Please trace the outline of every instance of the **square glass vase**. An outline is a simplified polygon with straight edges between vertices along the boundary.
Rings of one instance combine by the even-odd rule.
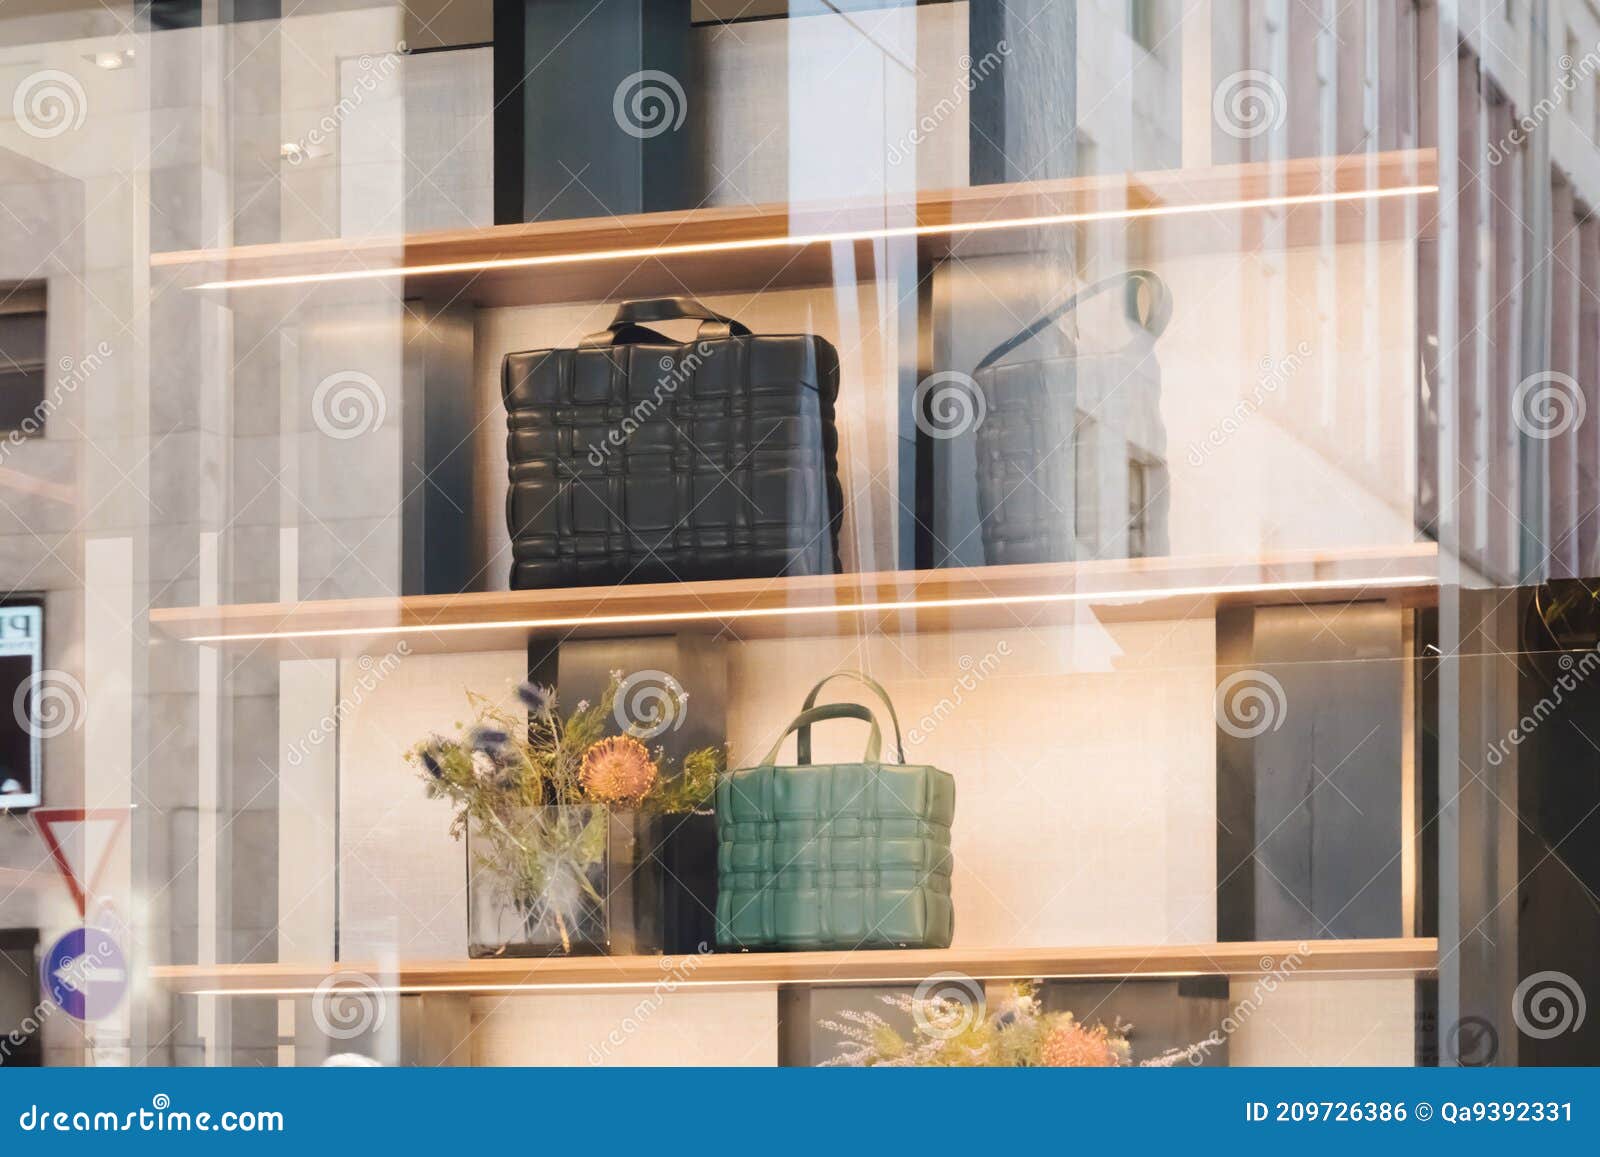
[[[469,957],[477,958],[604,954],[637,955],[698,953],[715,943],[716,865],[715,819],[710,812],[662,816],[600,805],[526,808],[503,820],[505,830],[490,834],[470,825],[467,838]]]
[[[470,958],[521,957],[605,954],[610,942],[609,893],[612,843],[610,810],[601,805],[524,807],[486,827],[479,821],[469,822],[466,841],[468,884],[468,953]]]

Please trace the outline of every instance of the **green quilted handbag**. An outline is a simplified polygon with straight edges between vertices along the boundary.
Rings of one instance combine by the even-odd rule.
[[[813,706],[827,676],[812,689],[800,714],[787,727],[760,766],[729,772],[718,781],[715,800],[719,847],[718,944],[737,949],[839,949],[949,946],[953,933],[951,831],[955,798],[954,778],[932,766],[906,764],[894,707],[878,683],[855,672],[838,672],[866,683],[884,702],[895,730],[897,764],[880,762],[881,732],[871,709],[854,703]],[[812,724],[847,717],[871,724],[863,762],[814,766],[810,761]],[[789,732],[798,732],[796,766],[777,766],[778,752]]]

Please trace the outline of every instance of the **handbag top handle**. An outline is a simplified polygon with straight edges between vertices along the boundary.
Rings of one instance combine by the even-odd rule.
[[[762,762],[762,766],[775,766],[778,755],[784,741],[791,732],[808,728],[815,722],[844,718],[854,718],[869,722],[870,731],[863,761],[867,763],[878,763],[881,756],[881,733],[875,717],[869,709],[858,704],[840,703],[808,708],[795,717],[780,735]],[[797,751],[798,765],[810,765],[810,754],[808,750],[802,753]]]
[[[1170,293],[1161,279],[1151,270],[1135,269],[1101,280],[1072,295],[1062,304],[1049,310],[1016,334],[990,351],[977,365],[974,372],[986,369],[1031,340],[1051,325],[1086,301],[1110,289],[1125,287],[1125,306],[1127,319],[1137,328],[1147,332],[1151,340],[1159,337],[1170,320],[1172,307]],[[1148,307],[1142,307],[1141,289],[1148,290]]]
[[[616,345],[643,343],[675,344],[658,332],[647,327],[651,323],[672,320],[699,319],[702,323],[697,332],[697,341],[723,340],[732,336],[749,336],[751,331],[736,320],[716,312],[691,298],[668,297],[626,302],[622,303],[607,330],[584,337],[581,344],[583,348],[604,348]]]
[[[901,764],[905,762],[904,745],[896,711],[890,698],[885,690],[879,683],[863,672],[855,670],[840,670],[827,675],[815,684],[804,701],[803,710],[814,706],[821,690],[825,684],[836,678],[850,678],[858,681],[874,692],[887,710],[894,732],[896,756]],[[808,764],[810,760],[810,728],[806,727],[800,730],[797,746],[798,757],[801,764]]]

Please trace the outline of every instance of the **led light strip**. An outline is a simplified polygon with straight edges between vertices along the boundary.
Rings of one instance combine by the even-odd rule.
[[[1436,576],[1414,574],[1388,578],[1358,578],[1216,586],[1196,586],[981,597],[693,611],[433,624],[414,624],[184,636],[186,643],[227,643],[290,639],[361,637],[499,630],[532,630],[574,627],[752,619],[759,617],[869,613],[1018,605],[1158,599],[1177,597],[1310,591],[1335,589],[1360,590],[1422,585],[1437,582]]]
[[[550,993],[641,989],[658,987],[664,978],[671,980],[671,971],[664,971],[662,977],[625,981],[593,981],[474,983],[401,983],[364,987],[360,991],[373,994],[535,992]],[[871,985],[916,983],[925,978],[921,973],[894,976],[827,975],[800,977],[678,979],[679,986],[710,989],[729,988],[769,988],[785,985]],[[1118,979],[1181,978],[1219,975],[1216,970],[1170,968],[1150,971],[1098,970],[983,972],[984,979]],[[305,984],[271,987],[180,988],[176,990],[194,996],[221,997],[257,996],[262,997],[314,996],[325,990]],[[1305,974],[1321,976],[1378,975],[1427,975],[1437,970],[1434,966],[1393,963],[1309,968]],[[1230,976],[1261,975],[1264,970],[1247,968],[1227,971]]]
[[[1005,230],[1204,213],[1225,213],[1243,210],[1411,197],[1437,193],[1438,185],[1428,184],[1350,191],[1277,196],[1182,205],[1139,207],[971,222],[889,227],[861,230],[579,252],[422,265],[336,271],[204,282],[196,289],[236,289],[485,271],[566,264],[780,248],[799,248],[811,245]]]
[[[664,972],[662,978],[635,981],[430,984],[426,983],[385,985],[344,990],[361,994],[539,992],[544,993],[643,989],[654,988],[672,980],[670,972]],[[675,982],[679,987],[722,988],[769,988],[785,985],[846,985],[915,984],[926,978],[922,974],[900,977],[875,977],[869,980],[847,976],[798,978],[681,980]],[[1055,974],[1032,971],[1010,975],[986,975],[984,979],[1077,979],[1180,978],[1213,975],[1218,973],[1193,970],[1166,970],[1150,972],[1075,972]],[[260,996],[265,997],[315,996],[320,990],[309,986],[288,987],[179,989],[187,995],[213,997]],[[1377,971],[1410,973],[1410,968],[1381,968],[1374,969],[1349,969],[1355,972]],[[1322,970],[1318,975],[1341,972],[1347,970]],[[1236,975],[1255,975],[1251,971]]]

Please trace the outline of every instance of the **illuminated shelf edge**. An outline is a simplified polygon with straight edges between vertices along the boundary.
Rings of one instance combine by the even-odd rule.
[[[405,277],[421,288],[433,277],[455,284],[481,305],[581,299],[591,289],[603,296],[615,287],[595,284],[579,270],[625,260],[653,265],[725,257],[715,276],[700,268],[708,284],[756,268],[761,286],[772,278],[817,276],[796,254],[826,252],[838,244],[870,245],[910,237],[935,257],[964,235],[1201,214],[1232,218],[1240,213],[1346,206],[1359,211],[1362,202],[1403,204],[1437,194],[1437,150],[1422,147],[1367,154],[1226,163],[1212,166],[957,187],[824,202],[720,206],[598,218],[578,218],[373,237],[333,238],[155,253],[152,268],[196,271],[189,289],[217,291]],[[529,281],[518,272],[541,268],[579,281],[558,286]],[[1413,223],[1426,230],[1430,220],[1425,211]]]
[[[442,263],[325,271],[203,282],[195,290],[228,290],[491,271],[592,262],[659,259],[699,254],[728,253],[909,238],[971,234],[1208,213],[1230,213],[1260,209],[1321,205],[1437,194],[1438,185],[1427,184],[1158,206],[1142,206],[989,220],[780,235],[732,240],[578,251]]]
[[[1208,557],[858,573],[759,580],[730,580],[265,604],[153,609],[151,624],[166,635],[191,643],[214,645],[280,641],[323,641],[454,636],[469,644],[476,635],[602,627],[754,623],[858,620],[871,615],[983,613],[1002,609],[1086,604],[1111,610],[1169,605],[1185,600],[1270,599],[1275,596],[1378,597],[1432,588],[1437,582],[1437,547],[1423,543],[1343,552],[1287,552],[1257,557]]]
[[[185,637],[184,641],[198,643],[242,642],[275,639],[353,637],[511,629],[539,630],[586,625],[666,624],[675,622],[718,621],[777,616],[886,613],[901,611],[1032,605],[1066,602],[1116,602],[1135,599],[1349,589],[1354,586],[1376,589],[1419,586],[1434,580],[1429,575],[1417,574],[1389,578],[1312,580],[1301,582],[1160,588],[1145,590],[1114,590],[1044,594],[780,607],[650,613],[627,615],[594,615],[566,618],[495,620],[476,622],[360,627]]]
[[[330,979],[360,980],[371,991],[410,992],[584,991],[664,985],[731,988],[783,984],[915,983],[942,971],[959,971],[979,980],[1274,975],[1286,980],[1301,974],[1357,976],[1420,976],[1436,971],[1439,945],[1435,938],[1410,937],[1389,939],[1228,942],[1203,944],[1096,947],[713,954],[693,956],[607,956],[417,962],[391,966],[359,961],[318,964],[170,965],[150,968],[151,981],[184,993],[215,996],[296,996],[328,991]]]

